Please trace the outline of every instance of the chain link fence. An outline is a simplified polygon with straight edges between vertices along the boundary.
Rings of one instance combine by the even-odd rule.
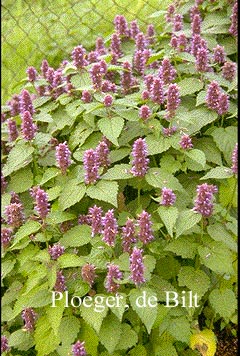
[[[75,46],[82,44],[88,51],[93,47],[98,36],[104,36],[105,38],[113,32],[113,19],[118,14],[124,15],[129,22],[137,18],[140,27],[144,32],[146,25],[152,22],[157,26],[156,19],[151,17],[155,12],[166,8],[171,1],[167,0],[60,0],[54,0],[50,2],[46,0],[2,0],[2,11],[2,101],[5,102],[14,93],[20,90],[19,82],[26,77],[26,70],[28,66],[35,66],[38,70],[43,59],[46,58],[51,66],[57,68],[63,59],[70,59],[70,53]]]

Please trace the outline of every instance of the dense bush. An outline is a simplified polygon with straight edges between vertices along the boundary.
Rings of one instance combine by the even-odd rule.
[[[64,61],[56,71],[44,59],[39,72],[33,67],[27,69],[28,78],[20,95],[15,95],[2,109],[2,228],[1,232],[2,254],[2,353],[14,355],[102,355],[156,355],[160,356],[189,355],[214,355],[217,347],[216,332],[225,328],[235,331],[236,319],[236,283],[237,247],[236,243],[237,149],[236,62],[237,2],[218,1],[181,1],[168,7],[165,13],[165,31],[157,34],[150,24],[145,35],[134,20],[130,26],[123,16],[115,16],[115,32],[104,41],[97,38],[95,50],[89,53],[80,44],[73,49],[72,62]],[[163,16],[159,11],[152,16]]]

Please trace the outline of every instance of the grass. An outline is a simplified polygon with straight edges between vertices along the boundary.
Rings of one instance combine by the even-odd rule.
[[[26,77],[26,68],[31,65],[39,69],[43,59],[46,58],[52,67],[57,68],[63,59],[70,59],[70,55],[73,48],[77,45],[81,44],[88,49],[94,46],[95,41],[98,36],[107,36],[113,32],[113,20],[116,14],[123,14],[130,21],[137,19],[142,30],[146,30],[146,25],[151,22],[158,26],[160,20],[155,18],[149,19],[151,14],[162,9],[166,9],[171,0],[94,0],[55,0],[51,2],[44,0],[37,0],[33,1],[27,0],[2,0],[2,101],[3,103],[11,97],[13,93],[20,91],[20,81]]]

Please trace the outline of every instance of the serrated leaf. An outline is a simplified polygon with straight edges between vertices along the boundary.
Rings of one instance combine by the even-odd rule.
[[[60,193],[61,193],[62,187],[60,186],[55,186],[51,188],[46,190],[46,192],[48,196],[48,201],[50,202],[54,200],[59,197]]]
[[[92,356],[98,356],[98,349],[99,339],[95,332],[88,324],[81,320],[81,327],[79,335],[80,340],[84,340],[85,342],[85,346],[87,353],[88,354]]]
[[[179,286],[185,286],[194,294],[192,295],[197,294],[198,298],[198,300],[206,293],[210,285],[210,280],[208,276],[203,271],[199,270],[195,270],[193,267],[189,266],[182,266],[178,275],[178,280]]]
[[[78,267],[83,266],[85,263],[85,259],[82,257],[77,256],[76,254],[69,253],[65,253],[59,257],[57,261],[60,268]]]
[[[53,122],[52,116],[49,113],[45,112],[40,112],[40,113],[35,115],[34,120],[38,122],[44,122],[49,123]]]
[[[211,169],[207,174],[200,178],[200,180],[213,179],[225,179],[230,177],[233,176],[233,173],[231,169],[227,167],[221,166],[223,167],[216,167]]]
[[[84,73],[73,75],[71,78],[71,82],[74,87],[79,90],[87,90],[92,88],[92,84],[91,79],[88,72],[82,72]]]
[[[116,207],[117,207],[117,201],[118,187],[118,183],[114,181],[109,181],[105,180],[107,181],[100,181],[95,184],[95,185],[87,187],[86,193],[90,198],[104,201],[109,203]]]
[[[170,251],[183,258],[188,258],[193,259],[195,256],[197,252],[198,243],[197,243],[194,241],[192,236],[182,236],[175,240],[170,242],[163,250]]]
[[[202,89],[203,87],[203,81],[199,80],[201,79],[193,78],[186,78],[177,83],[180,88],[180,96],[183,96],[192,94]]]
[[[72,220],[76,218],[75,214],[66,212],[57,211],[53,211],[49,213],[46,219],[46,223],[51,224],[58,224],[63,222],[66,221]]]
[[[52,168],[47,168],[44,172],[44,173],[42,177],[42,181],[41,179],[40,185],[43,185],[50,180],[58,175],[59,175],[60,171],[59,169],[55,167],[50,167]]]
[[[215,289],[210,293],[209,298],[209,300],[216,313],[217,313],[222,317],[227,320],[232,316],[237,308],[237,300],[233,290],[229,289]]]
[[[156,263],[156,259],[151,255],[145,255],[143,258],[144,267],[145,267],[144,273],[144,277],[146,280],[150,280],[151,276],[151,274],[153,271],[155,267]]]
[[[164,170],[170,173],[174,173],[181,169],[181,163],[175,159],[172,155],[168,154],[165,154],[160,160],[160,166],[165,168],[164,169]]]
[[[89,243],[91,240],[91,227],[86,225],[77,225],[67,231],[59,241],[60,244],[67,248],[67,247],[71,246],[72,247],[77,247],[82,246]]]
[[[131,150],[129,147],[122,147],[116,150],[112,150],[109,155],[110,162],[113,163],[114,163],[121,160],[125,157],[129,155]]]
[[[167,331],[172,335],[175,339],[188,344],[190,339],[191,333],[190,328],[190,324],[188,320],[187,320],[185,316],[180,316],[182,317],[171,319],[170,324]]]
[[[201,137],[203,138],[198,138],[197,142],[194,145],[195,148],[200,150],[204,152],[207,162],[212,162],[220,166],[222,165],[222,159],[220,150],[217,148],[216,144],[213,140],[212,137]]]
[[[119,303],[110,308],[112,309],[111,310],[116,316],[120,321],[122,321],[122,317],[125,311],[125,309],[127,298],[126,294],[122,293],[118,293],[119,299],[118,298]]]
[[[165,341],[159,345],[158,344],[155,351],[155,355],[158,356],[178,356],[176,350],[171,341]]]
[[[56,335],[51,327],[49,322],[47,316],[42,316],[37,321],[35,330],[34,337],[36,343],[35,347],[37,351],[39,356],[44,356],[49,354],[56,349],[58,345],[60,342],[60,337]]]
[[[205,104],[206,102],[206,97],[207,93],[206,90],[204,90],[200,91],[197,95],[196,100],[196,107],[202,104]]]
[[[232,163],[231,160],[233,150],[237,141],[237,127],[229,126],[225,128],[220,127],[215,129],[211,134],[211,135],[216,143],[221,152],[223,152],[224,157],[229,165],[230,167]]]
[[[31,169],[28,165],[28,167],[18,170],[16,173],[11,176],[11,180],[8,186],[8,190],[10,191],[14,191],[16,193],[21,193],[26,191],[33,186],[33,174]]]
[[[115,110],[118,115],[123,118],[130,121],[138,121],[139,119],[139,115],[138,110],[134,109],[136,108],[120,109],[116,108]],[[117,106],[117,102],[116,100],[116,104]]]
[[[176,118],[180,120],[180,125],[187,129],[188,134],[191,135],[198,132],[205,126],[213,122],[217,119],[218,116],[216,112],[210,110],[204,107],[200,107],[191,111],[185,112],[178,111],[180,112],[176,115]]]
[[[130,172],[131,168],[132,168],[130,164],[118,164],[120,165],[115,165],[115,166],[107,170],[107,172],[100,178],[102,179],[111,180],[109,181],[115,180],[128,179],[133,178],[133,176]]]
[[[217,223],[210,225],[207,227],[207,231],[211,238],[216,241],[220,241],[222,242],[233,251],[236,252],[237,252],[237,241],[234,241],[234,240],[231,234],[226,230],[225,226],[220,223]]]
[[[219,200],[222,206],[225,207],[227,207],[230,203],[233,207],[237,207],[238,205],[238,187],[236,183],[236,177],[231,177],[226,180],[228,181],[221,181],[221,183],[219,187]]]
[[[62,318],[63,313],[65,308],[65,301],[63,297],[62,299],[58,300],[55,301],[55,307],[49,306],[46,309],[46,313],[48,320],[49,325],[50,325],[53,330],[55,335],[58,336],[58,333],[60,325]]]
[[[36,221],[30,220],[25,223],[25,224],[20,227],[15,235],[14,242],[11,247],[15,246],[15,245],[25,237],[37,232],[41,227],[41,224]]]
[[[80,319],[76,317],[71,315],[62,318],[61,321],[59,329],[59,334],[62,344],[64,344],[71,345],[74,341],[76,338],[80,328]]]
[[[214,333],[212,330],[204,329],[198,333],[194,334],[191,335],[190,342],[190,346],[194,351],[196,348],[200,352],[202,356],[214,356],[216,351],[216,338]]]
[[[142,345],[138,345],[132,349],[129,353],[130,356],[147,356],[147,352],[144,346]]]
[[[171,207],[160,206],[157,211],[165,226],[170,236],[173,237],[173,229],[175,225],[176,221],[178,217],[178,209],[175,207],[169,206]]]
[[[121,323],[117,317],[113,314],[109,314],[103,321],[99,334],[99,339],[102,344],[103,344],[110,354],[115,350],[118,343],[120,339],[121,331]]]
[[[79,184],[77,179],[72,179],[67,182],[64,186],[62,191],[59,197],[59,207],[62,211],[66,209],[79,202],[84,196],[86,191],[86,187],[85,184]]]
[[[137,289],[132,289],[129,295],[130,304],[131,304],[133,310],[137,313],[139,317],[146,327],[147,330],[149,334],[150,334],[152,327],[157,316],[157,307],[158,306],[154,307],[149,306],[148,301],[150,301],[150,303],[155,303],[151,297],[156,297],[157,300],[157,296],[155,292],[155,291],[149,288],[141,288]]]
[[[206,163],[206,158],[204,152],[200,151],[202,150],[194,149],[190,149],[192,150],[186,150],[185,153],[185,158],[186,162],[189,166],[189,159],[192,161],[194,161],[195,166],[193,164],[193,168],[191,164],[191,169],[194,170],[200,170],[196,168],[195,168],[197,165],[201,167],[203,169]]]
[[[34,346],[34,340],[32,336],[29,332],[24,331],[23,329],[20,329],[13,332],[8,339],[8,344],[9,346],[17,349],[22,351],[26,351],[32,347]]]
[[[166,292],[170,291],[177,292],[177,291],[172,285],[172,284],[163,278],[160,277],[155,274],[154,274],[151,279],[148,283],[148,286],[154,290],[157,294],[158,301],[166,302]]]
[[[176,238],[183,234],[185,232],[189,230],[199,222],[200,222],[201,218],[201,215],[191,210],[185,210],[180,213],[176,223]]]
[[[131,328],[131,326],[125,323],[124,322],[121,326],[121,333],[119,342],[116,347],[116,350],[126,350],[132,347],[136,344],[138,340],[138,336],[136,332]]]
[[[179,190],[179,191],[183,190],[183,189],[177,178],[168,172],[167,172],[160,168],[150,168],[145,176],[147,183],[156,188],[161,188],[165,187],[169,188],[173,190]]]
[[[86,323],[90,325],[95,330],[98,335],[103,321],[103,320],[106,316],[108,311],[108,307],[104,305],[101,306],[103,306],[103,310],[101,307],[101,310],[96,308],[96,303],[97,305],[96,299],[97,295],[95,295],[95,301],[91,306],[87,307],[82,304],[80,308],[82,318],[84,319]]]
[[[117,140],[120,135],[124,125],[124,119],[120,117],[113,117],[111,118],[102,118],[97,122],[98,127],[104,136],[106,136],[111,142],[117,146],[119,146],[118,140]]]
[[[11,150],[9,154],[8,153],[7,161],[3,168],[2,172],[5,177],[22,168],[29,164],[32,160],[32,153],[34,152],[34,148],[27,143],[23,142],[24,141],[20,141],[15,144],[15,145]]]
[[[158,140],[154,135],[148,135],[145,140],[146,140],[147,145],[148,149],[148,155],[153,155],[161,153],[167,151],[171,146],[171,140],[168,138],[161,136],[160,136]]]

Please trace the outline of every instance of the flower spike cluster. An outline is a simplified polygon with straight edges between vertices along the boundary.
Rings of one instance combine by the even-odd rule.
[[[200,214],[204,217],[209,217],[212,215],[213,211],[213,194],[217,193],[218,190],[216,186],[212,185],[209,185],[206,183],[197,186],[197,197],[195,201],[195,205],[193,209],[195,211]]]
[[[132,156],[133,156],[131,173],[135,176],[142,177],[144,177],[148,169],[149,160],[147,157],[148,152],[147,147],[147,143],[146,145],[145,139],[139,138],[134,142],[132,152]]]

